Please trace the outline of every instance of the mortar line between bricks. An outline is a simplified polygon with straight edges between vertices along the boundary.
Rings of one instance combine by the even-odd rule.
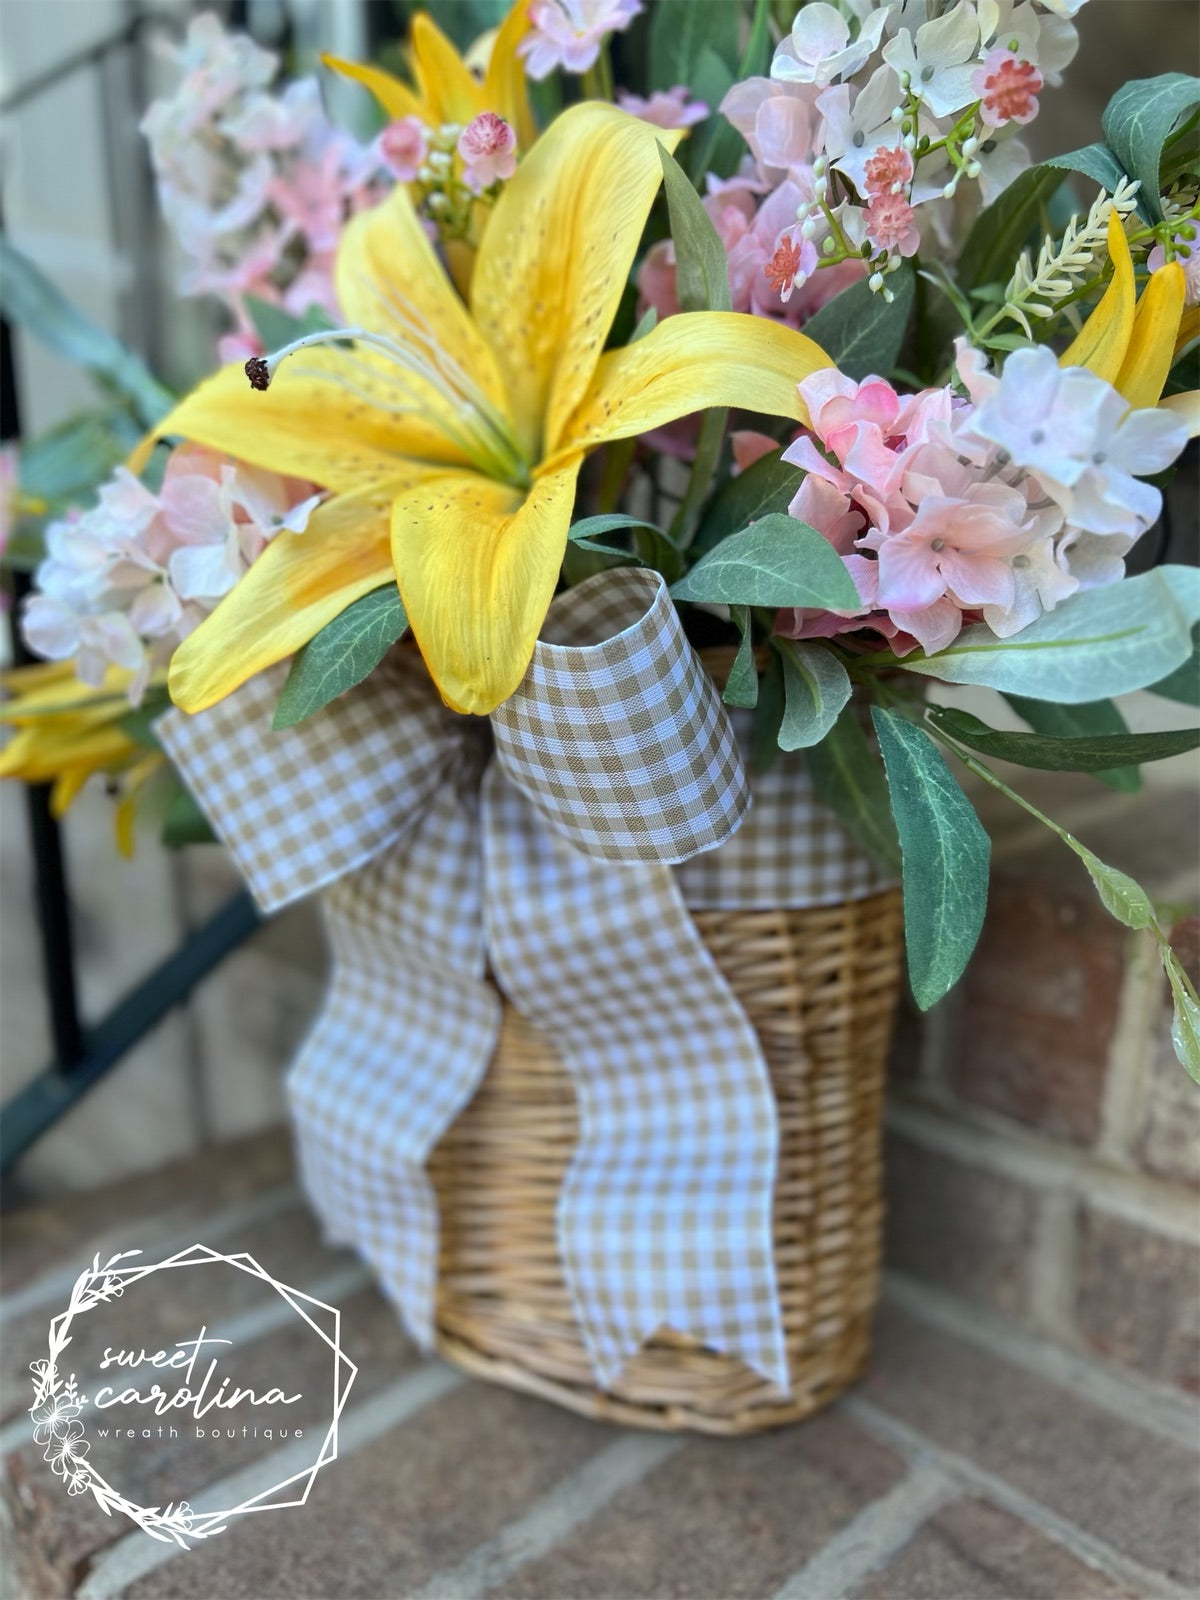
[[[320,1471],[336,1470],[336,1461],[350,1456],[466,1384],[466,1377],[439,1362],[428,1361],[370,1398],[344,1412],[338,1427],[338,1457]],[[150,1539],[137,1528],[100,1552],[84,1582],[76,1589],[75,1600],[114,1600],[131,1584],[184,1554],[177,1546]],[[296,1440],[246,1468],[212,1484],[190,1499],[193,1511],[212,1512],[243,1502],[312,1465],[315,1460],[313,1446]],[[291,1508],[302,1514],[303,1506]]]
[[[1190,1244],[1200,1243],[1200,1228],[1195,1197],[1146,1174],[1126,1172],[1083,1151],[1037,1137],[1025,1129],[960,1104],[892,1098],[885,1115],[887,1128],[928,1148],[1044,1190],[1064,1190],[1084,1198],[1094,1209]]]
[[[303,1198],[296,1184],[289,1182],[269,1189],[218,1212],[204,1223],[173,1232],[161,1239],[151,1238],[143,1248],[143,1254],[161,1252],[164,1258],[197,1243],[215,1245],[238,1227],[267,1220],[299,1204]],[[34,1280],[22,1288],[0,1296],[0,1327],[27,1314],[62,1301],[64,1305],[86,1262],[72,1268],[61,1268]],[[197,1240],[197,1227],[202,1227],[205,1238]]]
[[[684,1441],[676,1437],[645,1435],[627,1436],[608,1446],[537,1501],[527,1512],[469,1553],[460,1563],[431,1577],[411,1600],[476,1600],[524,1566],[550,1551],[568,1534],[602,1510],[621,1491],[641,1481],[682,1448]]]
[[[1118,1374],[1007,1321],[985,1308],[970,1305],[904,1274],[889,1270],[883,1278],[885,1299],[915,1317],[1003,1361],[1114,1414],[1124,1422],[1194,1452],[1200,1449],[1200,1431],[1189,1398],[1159,1385]]]
[[[917,1458],[905,1478],[884,1495],[864,1507],[803,1568],[794,1573],[776,1592],[772,1600],[839,1600],[906,1546],[933,1513],[950,1501],[961,1496],[961,1483],[936,1463]]]
[[[295,1309],[281,1296],[275,1294],[221,1325],[221,1336],[235,1345],[245,1346],[292,1322],[296,1315]],[[302,1292],[312,1298],[336,1305],[338,1299],[354,1294],[374,1281],[371,1272],[360,1263],[354,1263],[305,1285]],[[32,1437],[32,1424],[26,1412],[0,1427],[0,1460],[29,1443]]]
[[[942,1447],[916,1429],[860,1396],[851,1395],[837,1402],[837,1408],[860,1423],[874,1437],[902,1451],[911,1461],[932,1464],[1038,1531],[1095,1570],[1130,1589],[1142,1600],[1195,1600],[1191,1592],[1173,1584],[1169,1576],[1145,1566],[1018,1489],[999,1476],[957,1452]]]

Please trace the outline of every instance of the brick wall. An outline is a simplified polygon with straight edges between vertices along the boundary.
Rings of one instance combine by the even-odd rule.
[[[905,1009],[898,1029],[888,1121],[889,1265],[902,1292],[950,1297],[963,1314],[994,1314],[1073,1351],[1171,1389],[1200,1390],[1200,1092],[1176,1061],[1170,1044],[1170,1000],[1151,935],[1129,933],[1105,914],[1079,862],[1042,829],[990,791],[973,796],[995,842],[989,916],[976,954],[960,989],[924,1019]],[[1045,774],[1009,774],[1020,789],[1108,861],[1137,876],[1176,927],[1176,945],[1194,973],[1200,962],[1200,922],[1196,922],[1194,761],[1190,758],[1153,772],[1141,796],[1115,794],[1088,780]],[[1179,707],[1149,712],[1182,722]]]

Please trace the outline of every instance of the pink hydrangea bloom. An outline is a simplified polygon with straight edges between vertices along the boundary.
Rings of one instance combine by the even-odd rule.
[[[457,151],[464,164],[463,179],[474,192],[479,193],[498,182],[512,177],[517,167],[516,138],[513,128],[495,113],[485,111],[476,116],[464,129],[458,140]]]
[[[175,647],[219,601],[279,531],[302,532],[321,497],[310,485],[227,460],[199,446],[183,445],[170,456],[160,491],[154,495],[122,467],[100,491],[96,507],[49,525],[46,536],[47,555],[36,573],[36,592],[26,603],[21,628],[31,648],[48,660],[74,659],[78,676],[87,684],[100,685],[110,664],[134,673],[129,695],[138,704],[152,670],[166,664]]]
[[[609,34],[624,30],[643,8],[640,0],[529,0],[528,12],[532,28],[517,48],[530,77],[540,81],[559,68],[574,74],[581,74],[595,64],[604,41]]]
[[[631,115],[665,129],[686,129],[704,120],[709,114],[709,107],[702,101],[689,99],[691,92],[687,86],[679,85],[666,90],[655,91],[647,99],[618,88],[616,96],[618,106]]]
[[[1011,50],[998,47],[990,50],[972,76],[972,89],[980,99],[984,119],[991,127],[999,127],[1011,121],[1024,125],[1032,121],[1038,113],[1038,96],[1044,84],[1043,75],[1033,63],[1020,57]]]
[[[865,229],[867,237],[876,248],[890,253],[894,251],[903,257],[911,257],[920,246],[920,232],[916,225],[914,209],[901,194],[888,192],[874,195],[865,210]]]
[[[378,136],[380,154],[393,174],[401,182],[412,182],[425,161],[429,149],[428,132],[421,120],[413,115],[391,122]]]

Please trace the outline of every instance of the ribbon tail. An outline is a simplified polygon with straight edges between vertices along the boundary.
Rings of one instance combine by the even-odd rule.
[[[405,841],[326,891],[321,900],[333,958],[331,987],[323,1011],[286,1078],[303,1180],[331,1240],[353,1245],[376,1272],[412,1337],[425,1350],[433,1345],[439,1234],[436,1198],[424,1166],[431,1151],[474,1093],[494,1052],[500,1017],[499,998],[484,980],[477,796],[447,782]]]
[[[787,1356],[774,1267],[772,1206],[778,1143],[777,1111],[757,1036],[698,935],[668,868],[658,865],[619,866],[586,855],[547,828],[536,810],[493,763],[483,779],[483,819],[488,947],[500,984],[522,1012],[556,1041],[579,1098],[581,1139],[561,1192],[558,1212],[559,1252],[598,1381],[609,1387],[644,1341],[665,1326],[740,1359],[786,1392]]]

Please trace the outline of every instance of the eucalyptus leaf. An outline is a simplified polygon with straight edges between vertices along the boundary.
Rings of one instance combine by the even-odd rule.
[[[731,534],[747,527],[769,513],[785,513],[804,479],[802,470],[783,460],[776,450],[758,459],[736,476],[727,480],[711,501],[699,527],[691,548],[695,554],[704,554]]]
[[[122,405],[75,415],[53,429],[22,441],[18,460],[21,493],[55,504],[91,499],[97,484],[104,482],[138,442],[144,430],[128,408]]]
[[[676,261],[676,294],[682,311],[729,311],[732,305],[726,254],[715,228],[690,180],[661,142],[658,146],[662,167]]]
[[[873,716],[885,765],[888,786],[901,847],[904,912],[910,982],[918,1006],[924,1011],[944,996],[961,975],[977,943],[986,910],[991,844],[971,805],[928,734],[901,717],[876,706]]]
[[[845,668],[835,655],[822,645],[773,639],[783,663],[785,709],[778,735],[779,746],[786,751],[814,746],[829,733],[850,698],[851,684]]]
[[[1037,733],[1056,738],[1072,738],[1096,735],[1125,734],[1129,731],[1121,712],[1110,699],[1066,706],[1009,694],[1006,699],[1014,711]],[[1092,776],[1116,790],[1132,793],[1141,789],[1141,779],[1137,768],[1132,765],[1092,772]]]
[[[1095,143],[1067,154],[1049,159],[1044,165],[1080,173],[1092,179],[1111,194],[1121,182],[1125,181],[1128,175],[1110,148],[1102,143]]]
[[[753,769],[760,773],[768,771],[778,758],[780,750],[778,738],[785,707],[785,697],[782,661],[776,652],[771,651],[766,669],[761,679],[752,737],[751,762]]]
[[[375,668],[407,628],[407,618],[395,584],[388,584],[361,597],[313,637],[295,656],[275,710],[273,728],[280,730],[299,724],[365,678]]]
[[[852,579],[830,542],[806,524],[787,515],[768,514],[748,528],[729,536],[702,558],[670,592],[678,600],[747,605],[812,607],[846,611],[856,610],[861,603]]]
[[[959,283],[969,288],[991,283],[1008,283],[1021,252],[1038,226],[1041,212],[1063,181],[1060,169],[1047,164],[1027,168],[976,218],[958,258],[957,273]]]
[[[1171,1033],[1173,1045],[1178,1059],[1195,1081],[1200,1084],[1200,1008],[1189,988],[1182,968],[1174,951],[1169,948],[1163,951],[1163,966],[1173,994],[1174,1010]]]
[[[24,328],[49,348],[73,364],[88,370],[130,399],[144,428],[152,427],[173,405],[173,395],[153,377],[138,357],[107,332],[96,326],[63,296],[32,261],[0,235],[0,309],[6,319]]]
[[[177,788],[167,805],[161,822],[161,841],[168,848],[177,849],[189,845],[217,842],[215,834],[206,816],[189,790],[181,786]]]
[[[256,296],[246,295],[245,305],[259,339],[267,351],[275,351],[307,334],[331,330],[334,326],[327,313],[322,307],[314,305],[301,317],[296,317],[282,308]]]
[[[1106,909],[1123,925],[1134,930],[1145,930],[1154,920],[1153,906],[1145,890],[1130,876],[1106,864],[1074,839],[1067,835],[1067,842],[1086,868]]]
[[[720,3],[705,3],[701,0],[656,0],[650,11],[649,44],[650,85],[652,89],[668,89],[677,85],[686,85],[698,91],[706,52],[711,52],[726,66],[731,79],[739,59],[739,7]]]
[[[984,755],[1041,770],[1093,772],[1104,771],[1123,764],[1139,764],[1179,755],[1200,745],[1200,728],[1155,733],[1090,735],[1063,738],[1034,733],[1009,732],[992,728],[979,718],[961,709],[933,706],[927,712],[930,722],[945,735]]]
[[[736,707],[751,708],[757,705],[759,688],[758,675],[753,646],[753,634],[750,607],[734,605],[731,609],[731,618],[739,629],[741,636],[735,660],[728,676],[723,696],[725,703]]]
[[[1163,219],[1159,180],[1159,167],[1163,148],[1175,124],[1200,105],[1200,78],[1180,73],[1167,73],[1151,79],[1133,80],[1123,85],[1110,100],[1101,120],[1105,141],[1130,176],[1141,181],[1137,208],[1149,221],[1157,223]]]
[[[826,737],[807,751],[807,761],[817,795],[837,816],[857,843],[882,866],[894,874],[900,871],[900,850],[883,768],[866,735],[854,704],[847,705]]]
[[[1161,697],[1192,706],[1200,705],[1200,649],[1194,644],[1192,653],[1184,663],[1159,681],[1149,686],[1149,691]],[[1197,639],[1194,633],[1193,642]]]
[[[890,304],[883,295],[872,292],[865,278],[849,286],[820,308],[805,324],[804,334],[815,341],[845,375],[859,381],[871,375],[888,376],[899,357],[915,296],[915,275],[907,263],[885,280],[894,297]]]
[[[932,656],[910,656],[897,664],[901,669],[959,684],[975,684],[1033,698],[1072,705],[1152,686],[1174,671],[1190,656],[1192,627],[1200,618],[1200,569],[1171,564],[1108,586],[1077,593],[1012,637],[999,640],[983,623],[966,629],[951,646]]]

